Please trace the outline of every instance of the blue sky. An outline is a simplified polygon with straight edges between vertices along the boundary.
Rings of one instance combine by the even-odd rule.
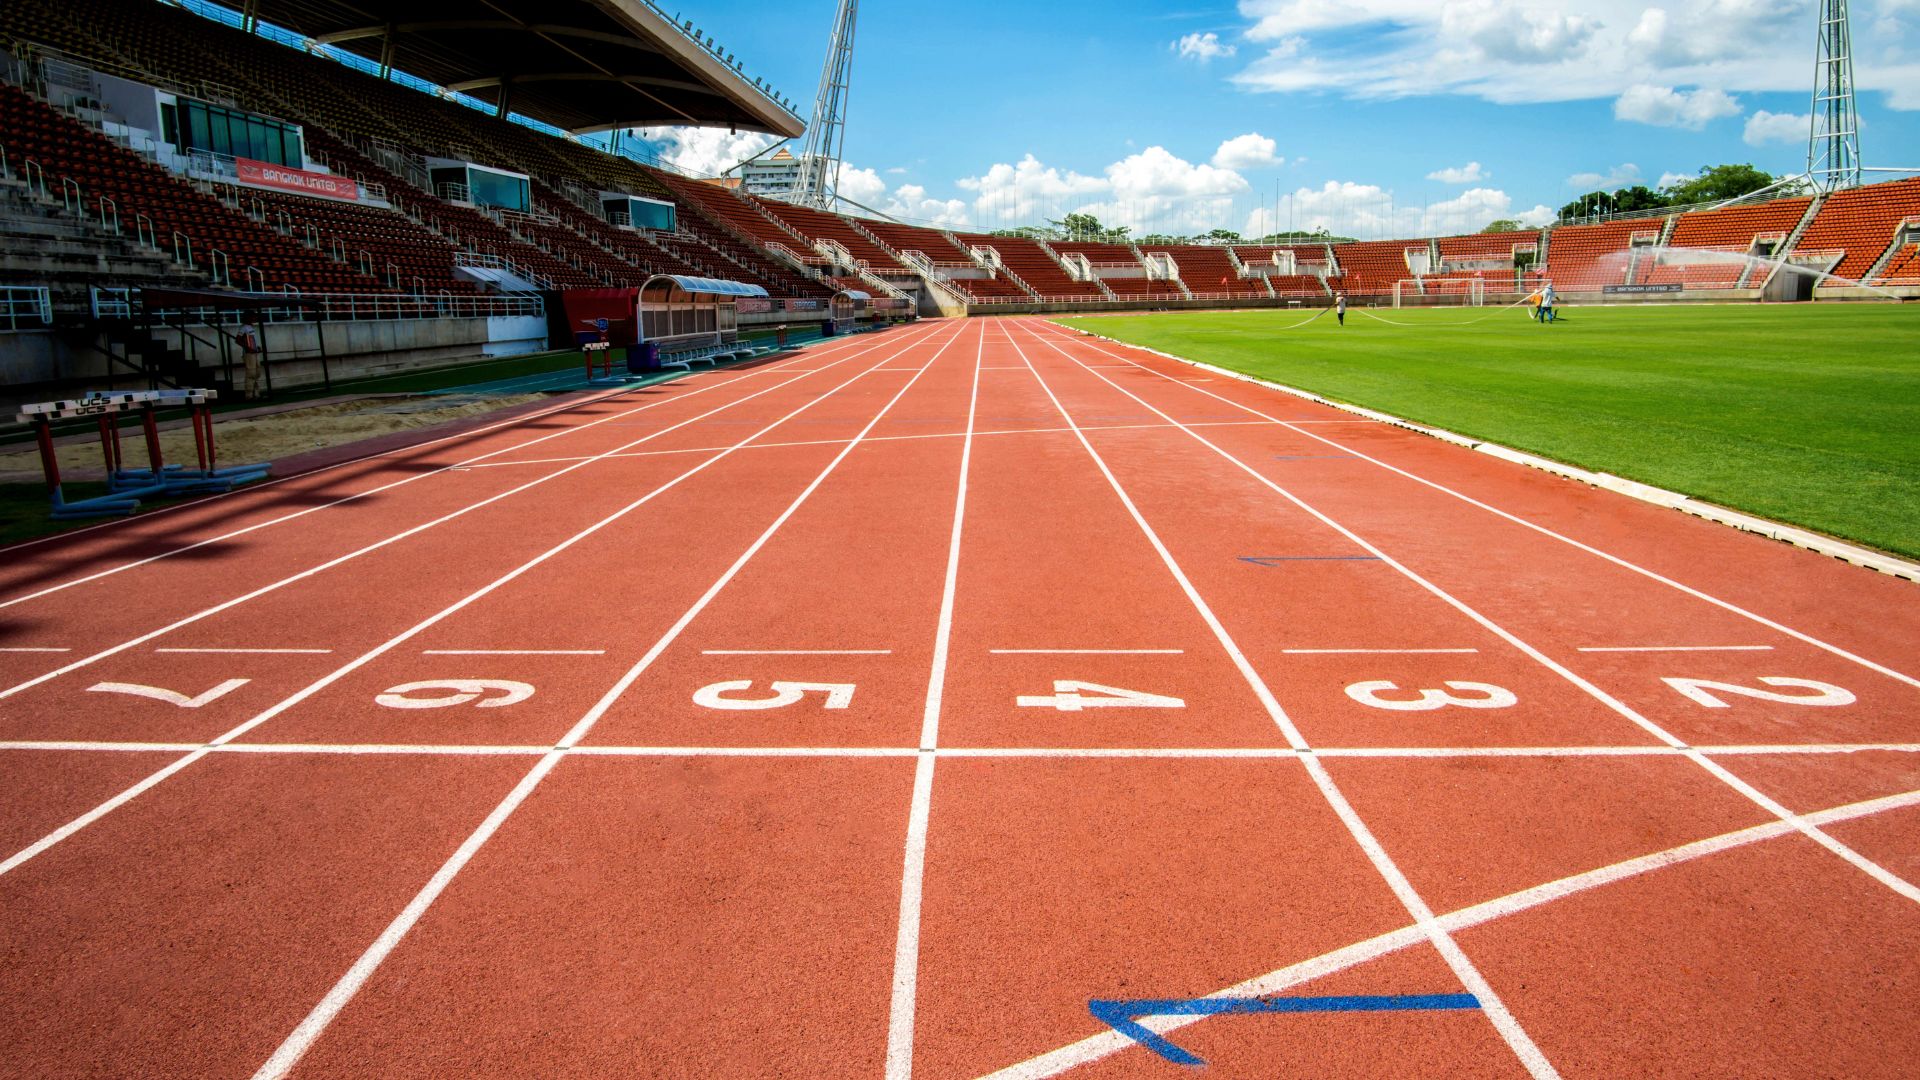
[[[935,4],[874,0],[861,6],[842,191],[897,216],[984,228],[1023,224],[1085,208],[1138,231],[1321,225],[1361,237],[1476,230],[1498,216],[1535,217],[1589,189],[1682,175],[1707,164],[1744,160],[1781,174],[1803,168],[1816,6],[1811,0],[1534,0],[1242,0],[1238,3],[1091,2]],[[1855,50],[1868,166],[1920,166],[1920,0],[1853,0]],[[835,7],[832,0],[702,0],[665,6],[698,25],[808,111]],[[669,156],[699,171],[717,171],[765,142],[711,131],[656,133]]]

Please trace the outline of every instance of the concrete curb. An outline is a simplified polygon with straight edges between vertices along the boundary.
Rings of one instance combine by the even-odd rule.
[[[1305,390],[1073,327],[1062,327],[1072,332],[1181,363],[1227,378],[1262,386],[1351,414],[1418,433],[1488,455],[1747,532],[1777,540],[1871,570],[1920,584],[1920,564],[1793,526],[1740,512],[1685,495],[1609,474],[1587,470],[1442,429],[1427,426],[1385,413],[1333,400]]]

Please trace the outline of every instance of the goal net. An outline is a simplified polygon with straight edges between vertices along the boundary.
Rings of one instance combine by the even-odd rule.
[[[1406,279],[1396,282],[1393,292],[1394,308],[1410,307],[1459,306],[1481,307],[1485,302],[1485,280],[1478,277],[1466,278],[1436,278]]]

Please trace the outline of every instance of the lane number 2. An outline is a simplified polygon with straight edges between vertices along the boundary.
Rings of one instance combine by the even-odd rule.
[[[1785,704],[1825,707],[1845,706],[1856,702],[1856,696],[1844,688],[1812,680],[1784,677],[1761,676],[1758,681],[1769,686],[1799,688],[1812,693],[1790,694],[1730,683],[1688,678],[1663,678],[1664,682],[1684,696],[1706,708],[1729,708],[1730,704],[1719,695],[1729,695]]]
[[[698,689],[693,695],[693,702],[709,709],[732,711],[753,711],[783,708],[798,704],[810,693],[824,694],[823,708],[836,710],[849,708],[857,686],[853,684],[834,684],[778,681],[768,684],[773,695],[765,697],[735,697],[730,694],[753,689],[753,680],[738,680],[713,684]]]
[[[1020,707],[1051,708],[1067,712],[1078,711],[1089,708],[1185,708],[1184,699],[1079,681],[1057,680],[1053,684],[1055,693],[1051,695],[1024,695],[1016,698]]]
[[[1344,690],[1348,696],[1361,704],[1376,708],[1395,711],[1431,711],[1451,707],[1474,709],[1498,709],[1512,707],[1519,702],[1514,692],[1492,684],[1466,681],[1447,681],[1443,684],[1448,690],[1424,689],[1403,691],[1392,681],[1380,680],[1352,684]],[[1413,693],[1415,697],[1385,697],[1390,693]]]

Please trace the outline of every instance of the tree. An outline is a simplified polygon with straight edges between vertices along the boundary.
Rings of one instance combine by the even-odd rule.
[[[1486,226],[1482,231],[1487,234],[1509,233],[1522,231],[1524,227],[1519,221],[1510,219],[1501,219],[1493,222]]]
[[[1749,194],[1772,185],[1777,179],[1769,173],[1759,170],[1750,164],[1727,164],[1703,168],[1699,176],[1691,180],[1676,183],[1664,189],[1663,193],[1673,205],[1686,205],[1705,202],[1719,202]]]
[[[1216,228],[1207,233],[1202,239],[1226,244],[1241,243],[1242,239],[1241,235],[1234,231],[1222,228]]]
[[[1058,220],[1051,220],[1047,223],[1069,240],[1120,243],[1125,243],[1129,227],[1105,227],[1093,214],[1073,212]]]
[[[1628,213],[1661,208],[1670,204],[1667,197],[1641,184],[1611,192],[1603,191],[1590,192],[1561,208],[1559,216],[1562,221],[1597,215]]]

